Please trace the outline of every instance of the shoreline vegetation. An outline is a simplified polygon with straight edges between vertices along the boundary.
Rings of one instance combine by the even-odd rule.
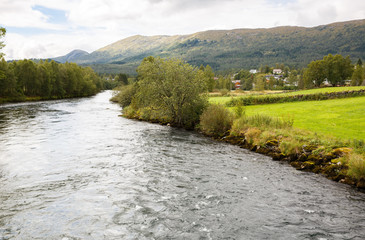
[[[206,87],[209,83],[209,71],[203,68],[197,69],[179,60],[174,59],[166,60],[159,58],[148,57],[143,60],[137,71],[139,75],[137,82],[122,88],[111,100],[120,103],[123,108],[123,116],[128,118],[195,130],[220,141],[225,141],[264,155],[270,156],[276,161],[284,161],[299,170],[317,173],[335,181],[352,185],[360,189],[365,189],[365,143],[363,138],[347,140],[299,128],[293,126],[295,119],[288,117],[276,117],[261,113],[248,114],[245,103],[239,100],[235,100],[234,104],[230,105],[217,104],[213,102],[209,104]],[[333,100],[322,100],[326,99],[365,99],[364,88],[347,91],[333,91],[338,93],[325,92],[308,94],[311,101],[315,100],[319,103],[325,103]],[[290,104],[297,104],[309,101],[301,99],[301,102],[293,102]],[[275,98],[274,94],[270,95],[270,99]],[[287,94],[296,96],[295,92]],[[279,97],[283,99],[292,99],[285,97]],[[313,96],[319,99],[311,99]],[[267,105],[273,106],[279,103]]]
[[[69,63],[61,64],[54,61],[40,61],[37,63],[31,60],[23,60],[7,62],[2,58],[0,61],[0,104],[14,102],[50,100],[79,97],[85,97],[94,95],[104,88],[104,81],[89,67],[81,67],[74,63]]]

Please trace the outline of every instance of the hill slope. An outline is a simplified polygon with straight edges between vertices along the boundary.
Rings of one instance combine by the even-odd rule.
[[[195,33],[188,35],[164,36],[142,36],[138,35],[121,40],[102,48],[87,55],[82,55],[74,59],[76,63],[91,65],[98,71],[110,72],[114,70],[128,72],[133,72],[143,58],[147,56],[176,57],[181,58],[194,65],[209,64],[214,70],[225,70],[235,68],[257,68],[261,65],[273,65],[277,62],[299,67],[306,66],[310,61],[319,59],[330,53],[335,54],[350,55],[352,60],[365,59],[365,20],[352,21],[337,23],[310,28],[300,27],[279,27],[267,29],[250,29],[216,30]]]
[[[88,52],[81,50],[74,50],[67,54],[67,55],[54,58],[53,60],[64,63],[67,62],[76,62],[80,59],[84,57],[86,57],[90,54]]]

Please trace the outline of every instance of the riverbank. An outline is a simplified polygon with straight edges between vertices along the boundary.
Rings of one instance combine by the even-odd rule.
[[[44,97],[38,96],[30,97],[24,96],[14,97],[10,97],[4,98],[0,97],[0,104],[13,103],[28,102],[45,101],[58,100],[65,99],[80,98],[93,96],[101,92],[97,92],[97,93],[91,95],[75,96],[70,96],[62,97],[58,96]]]
[[[298,170],[311,172],[320,174],[331,180],[354,186],[361,190],[365,190],[365,162],[363,158],[363,141],[343,142],[327,136],[322,138],[312,132],[292,127],[292,122],[262,115],[250,116],[236,116],[219,104],[226,112],[222,114],[217,113],[217,109],[212,112],[207,114],[210,118],[210,124],[213,126],[209,129],[203,127],[202,118],[199,127],[195,130],[201,133],[216,140],[230,143],[263,155],[270,156],[275,161],[281,161],[286,162]],[[145,119],[132,114],[127,114],[122,116],[132,119],[157,123],[164,125],[169,124],[165,121],[163,122],[156,119]]]
[[[275,161],[281,161],[286,162],[298,170],[311,172],[320,174],[331,180],[351,185],[363,190],[365,190],[365,179],[363,178],[358,179],[351,177],[346,174],[349,169],[346,157],[350,154],[352,150],[351,148],[343,147],[336,148],[326,154],[322,154],[317,152],[322,146],[310,145],[303,145],[301,149],[295,153],[289,154],[284,154],[280,149],[280,141],[275,139],[269,140],[263,145],[250,144],[245,137],[236,137],[231,135],[220,138],[214,137],[214,139],[230,143],[263,155],[270,156]]]

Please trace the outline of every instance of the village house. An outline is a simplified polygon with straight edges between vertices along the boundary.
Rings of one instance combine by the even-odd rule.
[[[278,74],[282,74],[282,70],[280,69],[273,69],[273,74],[277,75]]]

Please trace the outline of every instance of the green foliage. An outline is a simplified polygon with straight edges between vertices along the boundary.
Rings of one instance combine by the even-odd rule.
[[[248,116],[244,114],[236,121],[235,122],[236,126],[235,124],[233,128],[236,132],[237,129],[244,129],[250,127],[257,127],[261,129],[265,129],[276,128],[274,129],[291,128],[293,125],[293,119],[288,118],[284,119],[267,115],[260,114],[256,114]]]
[[[6,29],[2,27],[0,27],[0,40],[4,37],[6,33]],[[0,41],[0,49],[1,49],[5,46],[3,42],[4,41]],[[2,58],[4,54],[2,53],[0,53],[0,59]]]
[[[344,58],[340,55],[334,55],[330,54],[324,57],[323,60],[312,61],[308,66],[304,74],[305,84],[305,88],[311,88],[313,83],[317,88],[323,83],[326,78],[333,86],[339,85],[344,83],[344,80],[348,79],[352,75],[353,67],[351,61],[349,57]]]
[[[133,107],[141,119],[143,113],[154,113],[153,116],[162,122],[167,121],[174,126],[188,128],[193,128],[199,121],[200,116],[207,103],[207,99],[202,94],[206,88],[206,79],[201,71],[182,61],[177,59],[171,59],[165,60],[160,58],[146,57],[137,69],[138,77],[137,88],[131,103],[131,107]],[[148,116],[142,118],[148,121]]]
[[[358,180],[365,180],[365,156],[360,154],[353,153],[348,156],[348,166],[349,168],[347,174],[348,175]]]
[[[203,112],[200,118],[200,128],[202,132],[208,135],[214,136],[218,136],[220,137],[226,135],[227,133],[231,128],[233,121],[234,118],[232,113],[226,108],[222,105],[221,105],[211,104],[213,105],[209,105],[207,109]]]
[[[73,63],[59,64],[53,61],[41,61],[37,63],[30,60],[22,60],[9,63],[5,62],[5,60],[0,60],[0,96],[3,100],[1,101],[24,101],[26,97],[31,98],[38,97],[41,99],[55,99],[67,97],[80,97],[93,95],[104,88],[103,83],[98,75],[89,67],[83,68]]]
[[[115,78],[115,81],[119,82],[121,86],[122,85],[127,85],[129,84],[128,79],[128,75],[123,73],[118,74]]]
[[[365,89],[360,89],[358,90],[340,91],[328,92],[321,92],[310,94],[297,94],[293,95],[289,94],[274,94],[268,95],[270,94],[260,95],[249,95],[247,96],[233,98],[225,104],[230,107],[239,105],[243,105],[245,106],[252,105],[269,104],[291,102],[312,101],[316,101],[332,99],[347,98],[362,96],[365,96]]]
[[[365,71],[363,66],[359,64],[355,66],[355,68],[351,78],[352,82],[351,81],[352,86],[361,86],[363,84],[365,77]]]
[[[131,104],[133,97],[136,93],[137,89],[136,84],[130,84],[132,85],[128,85],[120,87],[118,94],[112,97],[111,101],[118,102],[123,108],[128,106]]]

